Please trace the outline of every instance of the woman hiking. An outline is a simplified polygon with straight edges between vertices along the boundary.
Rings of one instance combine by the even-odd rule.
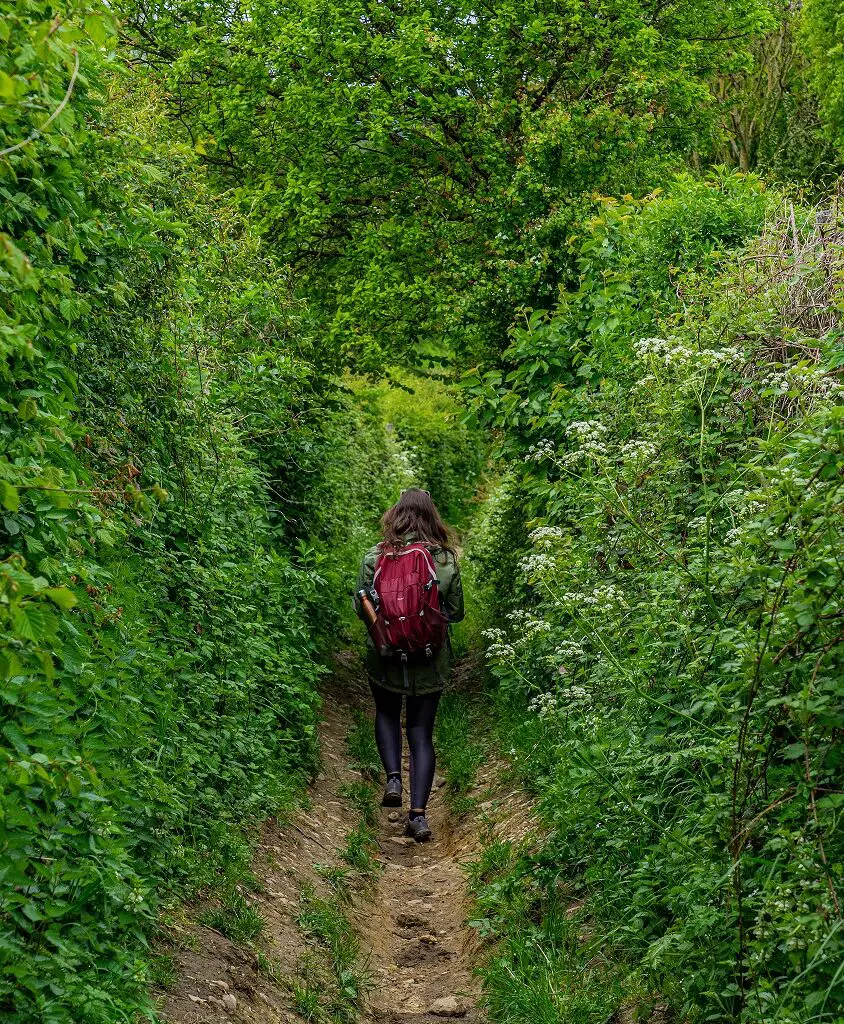
[[[449,624],[464,618],[463,589],[450,531],[443,522],[428,491],[412,487],[402,492],[399,501],[384,513],[381,522],[383,539],[366,553],[359,572],[355,594],[355,611],[369,626],[366,667],[376,709],[375,732],[379,754],[388,778],[381,805],[391,807],[402,806],[401,758],[402,754],[401,719],[402,703],[406,699],[406,731],[410,755],[410,806],[405,834],[422,843],[433,835],[426,818],[426,806],[432,787],[436,763],[433,742],[434,721],[440,697],[448,679],[450,664]]]

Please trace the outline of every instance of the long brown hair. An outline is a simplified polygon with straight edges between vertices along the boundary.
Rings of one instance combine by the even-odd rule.
[[[410,488],[403,491],[398,502],[384,513],[381,520],[383,536],[381,547],[386,550],[396,550],[402,546],[404,536],[415,532],[417,540],[434,547],[439,547],[453,552],[453,541],[451,531],[444,523],[428,491],[417,488]]]

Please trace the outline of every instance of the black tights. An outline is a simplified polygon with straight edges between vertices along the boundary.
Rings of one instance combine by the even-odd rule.
[[[433,728],[441,691],[422,695],[406,695],[406,731],[410,753],[410,783],[411,809],[425,809],[432,786],[436,763],[433,741]],[[380,757],[387,774],[399,774],[401,770],[402,742],[401,733],[401,717],[403,694],[390,691],[369,680],[376,707],[375,735]]]

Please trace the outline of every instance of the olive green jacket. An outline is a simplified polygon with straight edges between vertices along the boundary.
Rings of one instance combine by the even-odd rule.
[[[407,685],[405,685],[405,667],[397,660],[381,658],[367,633],[366,669],[371,679],[385,688],[399,693],[425,694],[443,690],[448,680],[451,657],[449,642],[427,663],[407,666]],[[460,622],[464,616],[464,597],[458,562],[454,554],[436,546],[429,546],[437,571],[442,610],[450,622]],[[358,574],[354,598],[355,613],[361,618],[361,609],[358,594],[361,589],[371,591],[376,565],[382,551],[376,546],[367,551]],[[408,534],[404,539],[405,544],[412,542],[416,534]]]

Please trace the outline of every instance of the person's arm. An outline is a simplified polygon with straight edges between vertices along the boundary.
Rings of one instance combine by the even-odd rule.
[[[363,589],[370,593],[374,577],[375,567],[375,560],[371,556],[372,552],[368,552],[362,562],[358,574],[353,599],[353,607],[356,614],[359,618],[362,618],[362,611],[359,596],[359,591]]]
[[[450,622],[460,622],[465,616],[463,586],[458,562],[454,556],[454,572],[448,589],[442,596],[442,603],[443,611]]]

